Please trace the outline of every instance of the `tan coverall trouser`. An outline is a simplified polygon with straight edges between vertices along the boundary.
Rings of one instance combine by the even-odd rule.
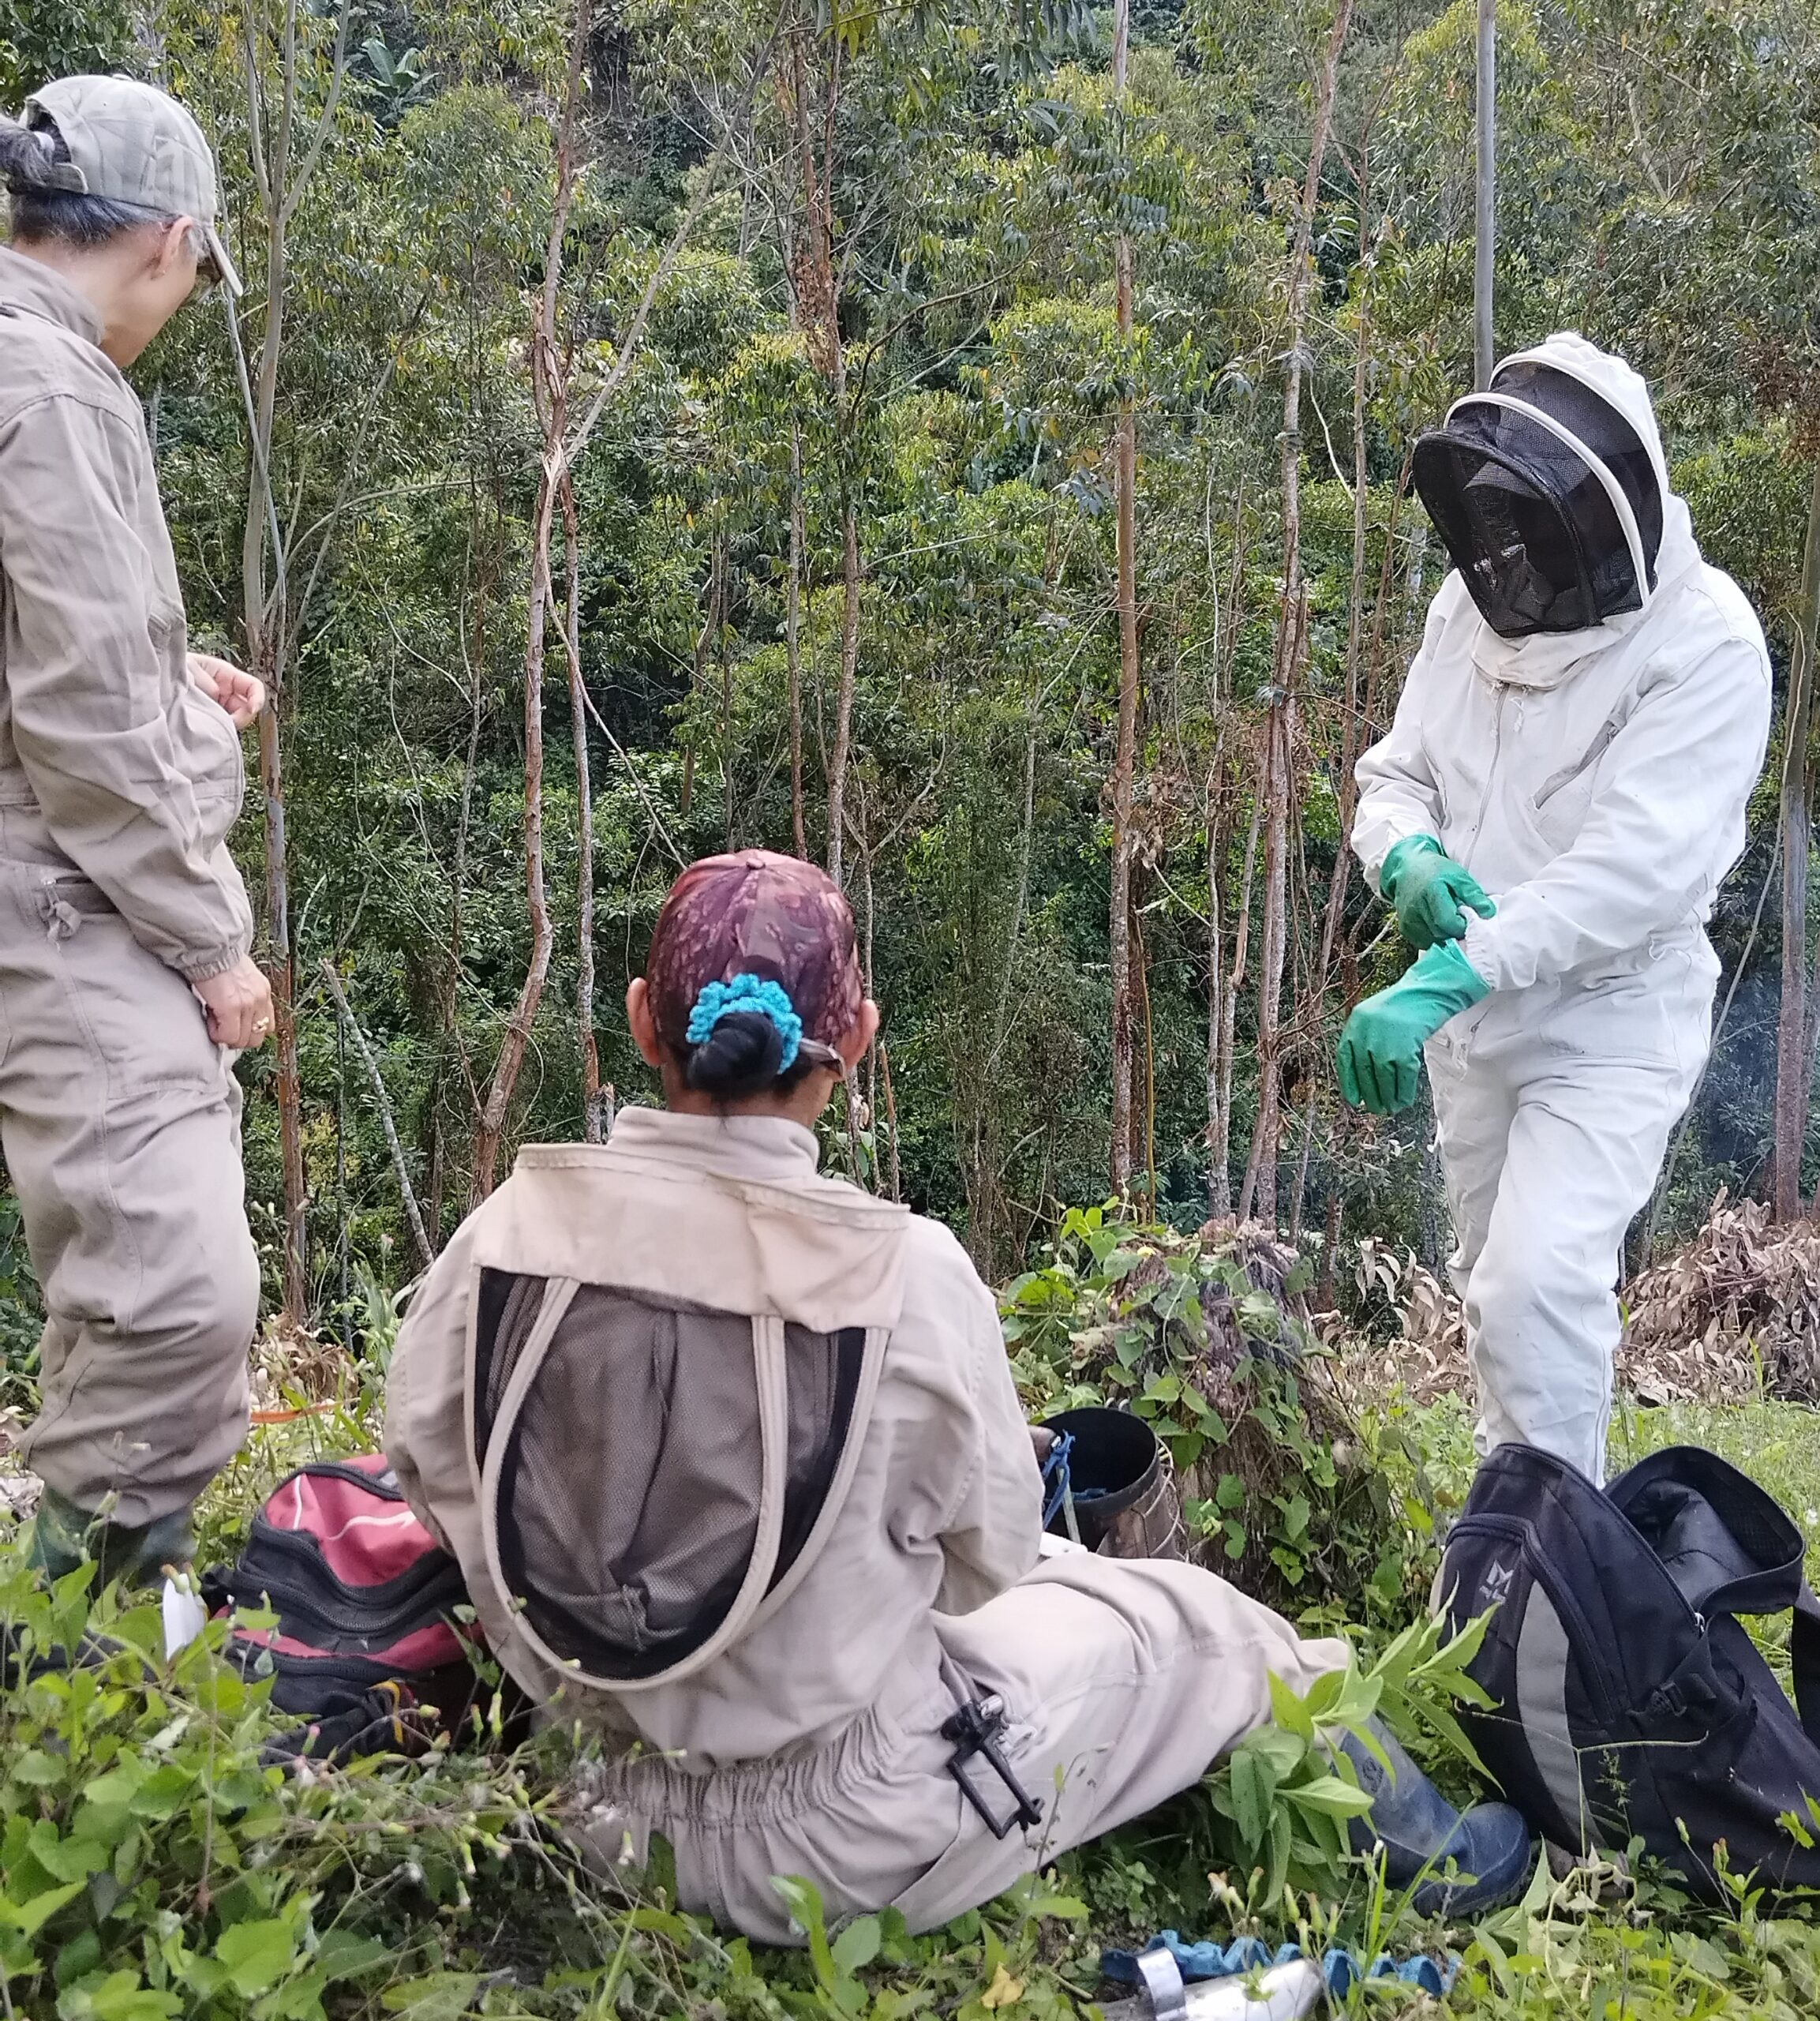
[[[605,1793],[663,1832],[673,1845],[681,1904],[762,1941],[796,1941],[772,1877],[801,1875],[820,1888],[830,1921],[894,1905],[916,1931],[931,1929],[993,1898],[1049,1859],[1148,1810],[1196,1782],[1219,1756],[1269,1718],[1271,1673],[1299,1692],[1348,1659],[1343,1640],[1303,1640],[1286,1621],[1208,1571],[1168,1561],[1117,1561],[1082,1555],[1047,1561],[1017,1585],[967,1616],[934,1616],[930,1662],[904,1664],[881,1702],[818,1749],[702,1773],[654,1757],[610,1770]],[[961,1794],[947,1768],[954,1745],[938,1732],[962,1696],[998,1693],[1010,1715],[1004,1748],[1025,1790],[1043,1805],[1042,1824],[998,1839]],[[968,1772],[994,1813],[1004,1818],[1013,1800],[977,1756]]]
[[[242,1442],[248,1416],[247,1352],[257,1322],[260,1273],[245,1213],[238,1086],[227,1054],[208,1037],[202,1007],[184,979],[144,950],[95,886],[70,870],[0,858],[0,1138],[48,1314],[41,1341],[42,1408],[23,1445],[28,1464],[78,1508],[109,1511],[122,1526],[136,1527],[188,1506]]]

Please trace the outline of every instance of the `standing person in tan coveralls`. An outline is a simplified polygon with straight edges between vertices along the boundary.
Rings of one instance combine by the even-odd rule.
[[[874,1036],[846,900],[818,868],[755,851],[698,862],[673,887],[627,1004],[633,1037],[663,1080],[667,1108],[623,1110],[609,1145],[532,1147],[436,1262],[405,1322],[390,1369],[386,1449],[411,1504],[458,1558],[494,1652],[525,1689],[626,1744],[599,1791],[599,1839],[645,1823],[670,1838],[682,1903],[766,1941],[792,1940],[774,1875],[811,1877],[833,1918],[893,1905],[922,1929],[990,1899],[1049,1858],[1191,1787],[1219,1754],[1269,1717],[1271,1673],[1300,1692],[1347,1659],[1343,1641],[1313,1640],[1211,1573],[1183,1562],[1040,1556],[1042,1484],[990,1294],[946,1228],[818,1172],[814,1120]],[[1347,1743],[1399,1885],[1449,1856],[1478,1886],[1429,1883],[1424,1907],[1476,1910],[1526,1882],[1529,1835],[1507,1808],[1485,1805],[1460,1819],[1384,1734],[1395,1777]],[[964,1747],[966,1725],[994,1734],[1005,1767]]]
[[[140,404],[122,373],[204,279],[239,284],[215,231],[216,171],[195,121],[164,93],[124,79],[84,77],[50,84],[28,102],[24,124],[0,121],[0,167],[12,200],[12,248],[0,250],[0,1138],[49,1314],[41,1343],[42,1407],[24,1449],[46,1484],[36,1528],[38,1557],[57,1573],[93,1556],[107,1577],[140,1575],[189,1557],[191,1505],[243,1436],[260,1271],[245,1219],[233,1052],[261,1043],[273,1023],[268,984],[250,958],[251,908],[224,840],[240,809],[245,778],[238,734],[264,706],[260,683],[224,662],[187,654],[184,611]]]

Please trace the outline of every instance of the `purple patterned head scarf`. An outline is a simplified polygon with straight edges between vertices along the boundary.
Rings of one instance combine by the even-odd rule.
[[[788,994],[807,1038],[829,1046],[848,1034],[857,1020],[863,995],[853,918],[847,900],[833,879],[818,868],[799,858],[755,849],[702,859],[683,872],[665,899],[652,936],[646,980],[657,1029],[666,1045],[680,1055],[685,1051],[691,1014],[704,986],[746,974],[775,982]]]

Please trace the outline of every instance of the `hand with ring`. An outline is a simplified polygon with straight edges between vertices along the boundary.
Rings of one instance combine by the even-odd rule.
[[[216,1043],[236,1050],[247,1050],[264,1042],[273,1030],[274,1014],[269,981],[250,956],[244,955],[230,968],[191,985],[207,1011],[209,1036]]]

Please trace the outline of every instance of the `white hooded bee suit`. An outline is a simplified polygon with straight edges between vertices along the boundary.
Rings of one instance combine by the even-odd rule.
[[[1717,962],[1704,931],[1721,883],[1745,847],[1747,805],[1763,763],[1771,714],[1771,675],[1762,628],[1737,585],[1701,559],[1684,502],[1673,495],[1646,386],[1630,367],[1575,335],[1560,335],[1526,355],[1587,385],[1622,416],[1646,446],[1663,493],[1664,523],[1653,587],[1641,608],[1582,631],[1505,640],[1485,624],[1457,572],[1436,594],[1389,733],[1359,761],[1361,796],[1351,842],[1374,888],[1391,849],[1409,836],[1432,834],[1496,900],[1496,917],[1471,921],[1462,951],[1493,994],[1446,1024],[1425,1048],[1456,1243],[1451,1264],[1480,1395],[1479,1451],[1515,1439],[1548,1449],[1601,1479],[1620,1314],[1614,1291],[1623,1238],[1653,1190],[1668,1139],[1707,1058]]]

